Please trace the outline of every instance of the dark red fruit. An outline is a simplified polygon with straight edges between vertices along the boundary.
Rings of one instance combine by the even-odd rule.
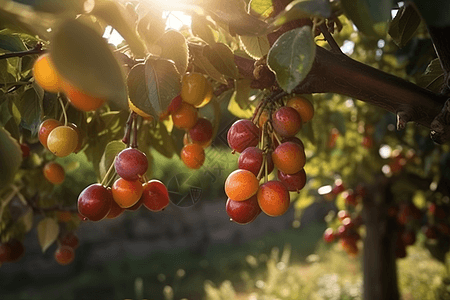
[[[110,211],[106,217],[106,218],[111,219],[113,219],[117,217],[123,213],[126,209],[120,206],[114,201],[111,202],[111,207]]]
[[[79,245],[79,240],[77,236],[72,232],[68,232],[68,233],[61,237],[60,240],[61,245],[68,246],[74,249],[76,249]]]
[[[145,184],[143,193],[141,197],[142,202],[145,207],[151,211],[157,212],[162,210],[169,205],[169,194],[167,189],[165,185],[161,181],[157,180],[151,180]]]
[[[74,259],[75,255],[73,248],[72,248],[68,246],[60,246],[55,252],[54,257],[58,264],[63,265],[67,265],[71,263]]]
[[[355,194],[352,190],[348,190],[347,193],[344,198],[346,206],[356,206],[357,204],[357,199]]]
[[[294,108],[290,107],[281,107],[273,114],[273,118],[272,122],[274,130],[281,136],[284,137],[294,136],[301,128],[303,123],[300,115]]]
[[[345,225],[340,225],[337,230],[337,234],[336,232],[337,237],[342,238],[340,239],[348,237],[349,233],[349,229],[344,226]]]
[[[135,211],[139,209],[143,203],[142,196],[141,197],[137,203],[130,207],[126,208],[126,210]]]
[[[334,230],[331,228],[327,228],[324,233],[323,236],[324,241],[328,243],[330,243],[334,241],[335,237]]]
[[[331,192],[332,194],[336,196],[345,190],[345,188],[341,180],[340,181],[339,179],[335,181],[335,184]]]
[[[172,100],[168,107],[167,111],[170,113],[177,111],[180,108],[182,101],[181,95],[178,95]]]
[[[250,198],[246,200],[242,201],[235,201],[228,198],[226,205],[226,211],[229,217],[235,222],[239,224],[247,224],[255,220],[256,218],[261,212],[256,195],[255,195]]]
[[[346,217],[346,218],[342,220],[342,222],[343,226],[347,228],[347,229],[351,229],[354,228],[355,225],[350,217]]]
[[[337,215],[339,220],[342,222],[345,218],[350,217],[350,214],[345,210],[340,210]]]
[[[30,154],[30,149],[28,145],[26,144],[20,144],[20,147],[22,152],[22,156],[23,158],[27,158]]]
[[[142,152],[134,148],[128,148],[121,151],[117,156],[115,160],[115,168],[119,176],[124,179],[128,181],[135,181],[147,171],[148,167],[148,161],[146,155]]]
[[[99,184],[92,184],[83,190],[79,196],[78,201],[78,209],[79,213],[87,218],[92,221],[97,221],[101,220],[107,216],[111,208],[113,199],[111,192],[106,189],[106,188]]]
[[[189,134],[191,138],[194,143],[205,143],[212,139],[213,131],[213,127],[210,121],[204,118],[199,118],[196,124],[189,130]]]
[[[11,239],[11,240],[5,243],[0,244],[0,264],[6,262],[14,262],[19,260],[23,255],[25,249],[22,243],[16,239]]]
[[[254,123],[249,120],[242,119],[237,121],[232,125],[228,131],[227,136],[228,143],[230,147],[234,150],[239,153],[243,152],[246,148],[250,147],[254,147],[258,145],[260,133],[258,127]]]
[[[287,142],[291,142],[295,143],[299,145],[304,149],[304,145],[302,141],[298,138],[294,136],[290,136],[292,137],[286,137],[281,140],[282,143]],[[278,146],[277,144],[276,146]]]
[[[416,236],[415,232],[411,231],[404,231],[401,235],[401,239],[403,243],[405,246],[412,245],[416,242]]]
[[[293,174],[286,174],[278,170],[278,179],[286,186],[289,191],[300,191],[305,186],[306,182],[306,173],[304,169],[303,169],[298,172]]]
[[[260,170],[263,163],[263,151],[256,147],[249,147],[240,154],[238,162],[239,169],[244,169],[252,172],[256,176],[258,176]],[[267,166],[269,175],[274,169],[274,165],[272,160],[271,155],[266,155],[267,160],[268,162]],[[265,170],[262,171],[265,172]]]

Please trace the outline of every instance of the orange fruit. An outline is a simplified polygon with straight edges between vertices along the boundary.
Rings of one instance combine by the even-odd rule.
[[[138,202],[143,192],[143,188],[142,184],[139,180],[133,181],[128,181],[122,178],[117,179],[112,186],[112,195],[115,201],[119,206],[123,208],[127,208],[132,206]]]
[[[56,93],[60,91],[62,82],[61,77],[54,66],[51,60],[49,53],[45,53],[37,58],[33,66],[32,72],[36,83],[40,86],[45,90],[49,92]]]
[[[189,129],[193,127],[197,122],[198,118],[198,113],[196,108],[190,104],[183,102],[182,102],[179,108],[179,109],[172,113],[172,119],[174,126],[180,129]]]
[[[205,154],[204,150],[202,146],[198,144],[191,143],[184,146],[181,151],[181,159],[188,168],[193,169],[199,169],[203,164],[205,160]]]
[[[307,99],[303,97],[299,96],[296,96],[290,99],[289,99],[286,105],[293,108],[299,113],[303,123],[305,123],[309,121],[313,118],[314,114],[314,107],[312,103]]]
[[[76,131],[72,127],[68,126],[59,126],[52,130],[49,135],[47,141],[47,145],[49,150],[54,154],[59,157],[64,157],[74,152],[78,145],[78,135]]]
[[[65,172],[62,166],[59,164],[55,162],[49,162],[44,166],[43,171],[44,177],[50,182],[54,184],[60,184],[64,181],[65,177]]]
[[[290,204],[290,196],[288,191],[284,184],[279,181],[268,181],[260,186],[257,193],[258,204],[263,212],[270,216],[280,216],[287,212]]]
[[[63,80],[61,86],[62,90],[66,95],[68,97],[69,101],[73,106],[82,111],[93,111],[101,107],[104,103],[106,99],[102,99],[95,97],[91,96],[82,91],[67,81]]]
[[[259,181],[254,174],[250,171],[242,169],[239,169],[234,171],[230,174],[226,180],[225,185],[225,192],[229,198],[235,201],[242,201],[246,200],[255,195],[258,189],[259,185]]]

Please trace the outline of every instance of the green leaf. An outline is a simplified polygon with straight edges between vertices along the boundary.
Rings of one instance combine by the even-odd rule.
[[[229,104],[227,108],[230,113],[239,118],[247,119],[253,116],[254,111],[255,107],[253,105],[249,105],[247,109],[244,109],[240,108],[236,101],[236,99],[233,95],[229,102]]]
[[[21,217],[18,221],[18,222],[22,222],[22,223],[24,226],[24,230],[25,232],[29,232],[33,227],[33,218],[34,216],[33,211],[30,207]]]
[[[129,100],[138,108],[148,114],[152,115],[153,117],[157,117],[157,114],[150,100],[147,88],[147,84],[145,78],[145,64],[136,64],[130,71],[127,78],[127,83],[129,95]]]
[[[103,1],[96,4],[92,14],[99,17],[104,20],[107,24],[111,25],[127,42],[131,50],[135,56],[139,57],[143,57],[145,54],[145,47],[141,39],[137,35],[134,29],[134,22],[124,6],[116,2],[110,1]]]
[[[168,158],[172,158],[175,151],[175,147],[173,141],[166,128],[162,122],[158,122],[157,125],[149,130],[151,145],[154,149],[163,155]]]
[[[148,105],[145,107],[152,106],[156,114],[155,119],[159,118],[160,113],[166,111],[170,103],[181,91],[181,77],[172,61],[161,59],[156,59],[148,58],[145,64],[145,78],[147,86],[148,95]],[[145,112],[150,114],[151,110],[142,110]]]
[[[8,29],[2,29],[4,30],[0,30],[0,49],[6,50],[10,52],[14,52],[23,51],[27,50],[27,48],[22,40],[18,35],[14,34]]]
[[[270,49],[270,44],[268,39],[267,36],[239,36],[240,44],[241,42],[242,47],[248,55],[254,59],[259,59],[263,57],[265,55],[267,55]]]
[[[99,168],[100,177],[103,179],[111,165],[114,161],[117,154],[126,148],[126,144],[125,144],[121,141],[111,141],[106,145],[105,150],[100,161]]]
[[[219,82],[224,84],[228,84],[223,74],[220,73],[203,54],[203,47],[194,47],[190,49],[194,58],[194,65],[196,68],[200,68],[202,72],[206,74],[210,77]],[[199,71],[200,73],[200,70],[196,70]]]
[[[33,88],[27,89],[22,95],[20,99],[16,104],[19,111],[22,119],[26,124],[26,128],[30,130],[32,135],[34,135],[38,132],[43,109],[43,100],[44,94],[41,88],[34,83]]]
[[[275,73],[277,81],[282,89],[290,93],[308,74],[314,62],[316,47],[311,29],[312,28],[308,26],[297,28],[285,33],[279,37],[270,50],[268,56],[268,67]]]
[[[86,93],[95,97],[106,99],[114,102],[120,107],[127,108],[127,92],[124,73],[119,63],[112,52],[106,41],[92,28],[77,20],[66,20],[56,28],[51,43],[51,56],[56,68],[63,77],[75,86]]]
[[[0,60],[0,82],[5,84],[12,83],[16,82],[17,80],[14,75],[12,75],[9,71],[10,67],[11,69],[10,59],[2,59],[4,60]]]
[[[274,11],[273,2],[272,0],[251,0],[249,4],[249,13],[255,13],[259,16],[264,18],[268,18]]]
[[[164,33],[159,42],[162,52],[160,57],[171,60],[174,62],[179,74],[184,74],[187,68],[189,57],[189,51],[188,46],[186,40],[182,34],[177,31],[171,30]]]
[[[17,141],[11,137],[10,133],[0,126],[0,171],[0,187],[2,188],[9,184],[13,179],[21,164],[22,160],[22,153],[19,145]]]
[[[157,9],[155,10],[151,10],[143,17],[138,21],[137,30],[139,34],[144,40],[148,48],[152,48],[163,35],[165,31],[165,23],[162,18],[162,13]]]
[[[234,61],[234,55],[230,48],[226,45],[222,43],[216,43],[208,45],[203,50],[203,54],[216,69],[224,75],[235,79],[239,79],[239,72],[237,67]]]
[[[37,227],[37,231],[39,243],[43,252],[45,252],[56,240],[59,234],[59,227],[56,221],[52,218],[45,218],[38,223]]]
[[[290,21],[302,18],[309,18],[314,17],[329,18],[331,15],[331,8],[330,4],[328,0],[295,0],[287,5],[284,10],[284,11],[277,15],[271,25],[274,27],[278,27]]]
[[[441,66],[440,61],[437,57],[436,59],[432,60],[425,71],[423,75],[420,76],[417,80],[417,85],[435,92],[440,92],[441,89],[444,83],[444,73]]]
[[[214,44],[215,40],[213,30],[214,25],[204,17],[200,15],[194,14],[192,17],[191,29],[194,36],[198,36],[199,37],[204,41],[209,44]]]
[[[407,5],[400,8],[395,17],[389,25],[389,34],[393,39],[396,44],[400,47],[405,46],[407,42],[411,39],[414,34],[419,26],[421,20],[420,16],[417,12],[414,7],[410,5]]]
[[[342,0],[341,3],[343,9],[347,17],[353,21],[358,30],[369,36],[375,36],[379,35],[376,29],[377,23],[384,23],[390,19],[390,11],[392,4],[392,0]]]
[[[248,109],[251,105],[249,100],[251,88],[250,87],[251,79],[240,79],[235,81],[235,90],[232,99],[234,99],[240,108],[244,110]]]

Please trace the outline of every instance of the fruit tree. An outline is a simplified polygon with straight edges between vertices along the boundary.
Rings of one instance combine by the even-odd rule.
[[[205,160],[218,135],[220,120],[225,109],[237,117],[227,130],[226,139],[239,167],[224,182],[227,217],[239,224],[250,223],[262,213],[281,219],[292,204],[299,210],[312,202],[334,202],[340,212],[331,212],[325,217],[330,226],[324,233],[324,240],[331,243],[338,240],[349,255],[355,256],[364,248],[364,299],[399,299],[395,260],[405,257],[419,230],[427,237],[430,253],[443,261],[450,244],[450,149],[447,143],[450,137],[450,31],[449,2],[441,0],[394,1],[390,0],[246,0],[162,1],[78,0],[56,1],[0,0],[0,264],[16,261],[26,252],[22,244],[25,235],[36,223],[39,242],[44,252],[53,242],[59,245],[53,257],[62,266],[75,260],[79,240],[75,233],[80,222],[115,218],[127,210],[135,210],[142,206],[156,213],[171,204],[165,182],[152,177],[152,151],[181,160],[191,172],[204,167]],[[98,176],[83,190],[71,192],[65,171],[76,166],[63,164],[61,159],[70,155],[85,155]],[[169,11],[182,11],[190,20],[177,30],[167,26],[165,17]],[[124,39],[118,44],[109,43],[105,37],[115,30]]]

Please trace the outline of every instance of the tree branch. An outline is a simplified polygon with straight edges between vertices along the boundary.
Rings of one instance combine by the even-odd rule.
[[[42,45],[41,43],[37,43],[35,47],[29,50],[17,52],[7,53],[0,55],[0,60],[14,57],[21,57],[29,55],[38,54],[40,54],[47,51],[43,49],[42,50]]]

